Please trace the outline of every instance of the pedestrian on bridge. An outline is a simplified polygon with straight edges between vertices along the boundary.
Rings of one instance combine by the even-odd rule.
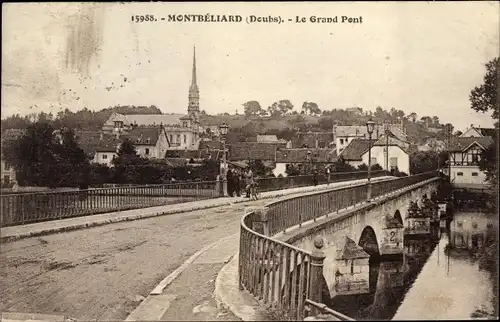
[[[250,191],[254,180],[253,179],[253,173],[251,169],[248,169],[247,173],[246,174],[246,198],[250,198]]]
[[[237,170],[236,170],[235,175],[235,193],[237,197],[240,197],[241,195],[241,186],[242,182],[241,171]]]
[[[227,191],[229,196],[232,197],[233,197],[235,189],[234,179],[232,170],[230,168],[227,172],[226,176],[227,182]]]

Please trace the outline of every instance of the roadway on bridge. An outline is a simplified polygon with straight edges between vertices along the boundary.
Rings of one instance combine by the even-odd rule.
[[[50,235],[17,240],[3,245],[0,255],[0,311],[54,314],[62,314],[83,320],[124,320],[166,275],[171,273],[193,254],[205,246],[237,233],[246,206],[260,206],[269,203],[270,198],[215,208],[125,222]],[[212,264],[201,271],[196,271],[196,265],[186,271],[183,279],[188,279],[190,287],[198,282],[200,294],[192,292],[198,288],[186,288],[172,284],[177,299],[187,300],[174,302],[162,319],[169,320],[195,320],[236,319],[230,313],[222,318],[220,312],[214,309],[215,304],[209,295],[213,292],[215,277],[224,261],[203,261],[199,264]],[[344,186],[353,182],[337,183]],[[192,306],[190,311],[185,305]],[[186,302],[189,297],[191,302]]]
[[[0,311],[45,313],[50,314],[63,314],[83,320],[123,320],[156,285],[167,275],[178,267],[189,257],[204,246],[238,232],[240,219],[244,212],[246,203],[204,210],[158,217],[130,222],[123,222],[110,225],[46,236],[20,240],[3,245],[0,266]],[[249,202],[248,205],[264,205],[270,200],[261,200],[256,202]]]

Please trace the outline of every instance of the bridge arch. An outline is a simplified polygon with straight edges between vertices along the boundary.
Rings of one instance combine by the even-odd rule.
[[[370,256],[371,258],[374,254],[376,256],[380,256],[380,248],[379,248],[377,236],[374,229],[370,226],[366,226],[361,233],[358,245],[362,247]]]

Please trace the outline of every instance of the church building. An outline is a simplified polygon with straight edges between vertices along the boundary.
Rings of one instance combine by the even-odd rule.
[[[187,114],[127,114],[113,113],[103,125],[102,130],[105,133],[114,135],[115,137],[126,136],[128,132],[137,128],[156,127],[163,130],[166,136],[167,150],[198,150],[200,139],[200,135],[204,130],[201,126],[199,120],[200,109],[199,108],[199,90],[197,82],[196,65],[196,54],[194,49],[193,56],[192,77],[188,95],[188,105]]]

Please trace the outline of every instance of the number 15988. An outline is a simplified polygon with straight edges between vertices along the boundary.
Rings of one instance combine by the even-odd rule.
[[[157,21],[157,20],[154,16],[154,15],[135,15],[131,16],[131,21],[134,22],[138,22],[136,23],[143,22],[148,22]]]

